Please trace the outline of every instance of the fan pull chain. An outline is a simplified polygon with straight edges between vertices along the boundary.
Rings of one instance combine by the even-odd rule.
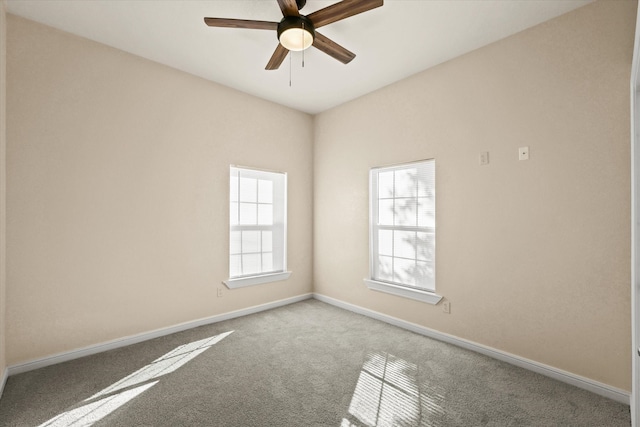
[[[293,53],[289,52],[289,85],[291,88],[292,84],[292,54]]]
[[[300,45],[304,46],[305,42],[305,30],[304,21],[302,24],[302,29],[301,33],[302,39],[302,44]],[[303,69],[305,65],[304,61],[305,55],[305,50],[307,50],[303,48],[302,53],[302,67]]]

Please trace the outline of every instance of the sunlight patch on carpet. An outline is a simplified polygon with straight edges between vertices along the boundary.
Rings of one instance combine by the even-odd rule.
[[[413,425],[417,426],[428,421],[430,426],[440,426],[444,413],[441,405],[444,398],[440,393],[438,387],[425,385],[420,387],[418,383],[418,365],[387,353],[379,352],[368,354],[361,370],[349,408],[349,414],[355,419],[351,420],[343,418],[341,427],[377,427],[403,425]]]
[[[173,372],[187,363],[232,333],[234,331],[230,331],[215,336],[190,343],[180,346],[159,358],[137,371],[108,387],[85,400],[88,401],[107,394],[145,382]]]
[[[230,331],[218,335],[179,346],[135,372],[111,385],[83,401],[82,406],[72,408],[37,427],[88,427],[105,417],[123,405],[132,400],[159,382],[153,380],[172,373],[234,332]]]
[[[158,380],[141,386],[112,395],[63,413],[39,426],[40,427],[81,427],[90,426],[125,404],[156,384]]]

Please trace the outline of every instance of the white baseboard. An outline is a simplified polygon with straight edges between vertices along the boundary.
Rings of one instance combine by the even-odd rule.
[[[8,377],[8,370],[6,367],[3,371],[3,374],[1,378],[0,379],[0,397],[1,399]]]
[[[547,365],[483,345],[406,321],[371,310],[319,294],[314,293],[313,297],[318,300],[352,312],[376,319],[425,336],[470,350],[546,376],[608,398],[630,406],[631,394],[626,391]]]
[[[42,358],[11,366],[5,369],[0,380],[0,398],[9,376],[99,353],[194,328],[268,310],[302,301],[313,297],[318,300],[340,308],[370,317],[437,340],[449,343],[532,371],[628,405],[630,404],[630,393],[626,391],[534,361],[460,338],[355,305],[315,293],[297,296],[210,317],[111,341]]]
[[[251,314],[291,304],[312,298],[313,294],[309,293],[294,297],[276,301],[210,317],[183,323],[169,327],[127,337],[78,349],[33,360],[8,367],[5,371],[5,379],[9,376],[64,362],[134,344],[201,326],[216,323]]]

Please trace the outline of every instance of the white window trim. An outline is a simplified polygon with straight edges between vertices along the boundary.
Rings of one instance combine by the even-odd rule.
[[[364,281],[367,285],[369,289],[386,293],[423,302],[435,305],[439,303],[443,297],[435,293],[423,290],[382,282],[370,279],[364,279]]]
[[[243,277],[231,278],[221,282],[225,285],[230,289],[235,289],[250,286],[280,281],[288,279],[291,274],[291,271],[280,272],[267,274]]]
[[[255,168],[232,164],[229,168],[234,168],[260,172],[267,172],[283,174],[285,178],[284,185],[284,196],[283,229],[283,237],[284,241],[283,254],[283,271],[279,271],[236,277],[231,277],[221,282],[230,289],[235,289],[286,280],[290,277],[291,271],[287,271],[287,235],[288,191],[288,177],[286,172],[280,172],[271,170]],[[230,205],[229,197],[226,204]],[[230,229],[233,227],[229,224]]]
[[[363,279],[369,289],[406,298],[423,302],[434,305],[438,304],[444,297],[432,291],[424,289],[420,289],[402,285],[389,283],[373,279],[373,263],[375,262],[373,258],[373,252],[370,247],[369,251],[370,265],[370,278]],[[373,229],[371,225],[374,220],[373,211],[369,205],[369,239],[370,245],[373,240],[371,234]],[[385,168],[408,165],[412,163],[417,163],[434,159],[426,159],[419,161],[386,166]],[[369,198],[373,197],[373,190],[371,178],[369,180]]]

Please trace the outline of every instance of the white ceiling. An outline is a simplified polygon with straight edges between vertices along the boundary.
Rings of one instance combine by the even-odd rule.
[[[346,66],[314,48],[304,51],[305,67],[301,68],[302,52],[293,53],[291,63],[287,57],[277,72],[264,69],[278,42],[275,31],[207,27],[203,21],[203,17],[215,17],[278,21],[283,17],[275,0],[7,0],[8,12],[84,37],[187,72],[221,84],[295,109],[314,114],[343,103],[436,65],[587,4],[592,0],[389,0],[381,7],[323,27],[320,32],[358,55]],[[337,2],[322,0],[307,0],[307,4],[301,12],[307,14]]]

